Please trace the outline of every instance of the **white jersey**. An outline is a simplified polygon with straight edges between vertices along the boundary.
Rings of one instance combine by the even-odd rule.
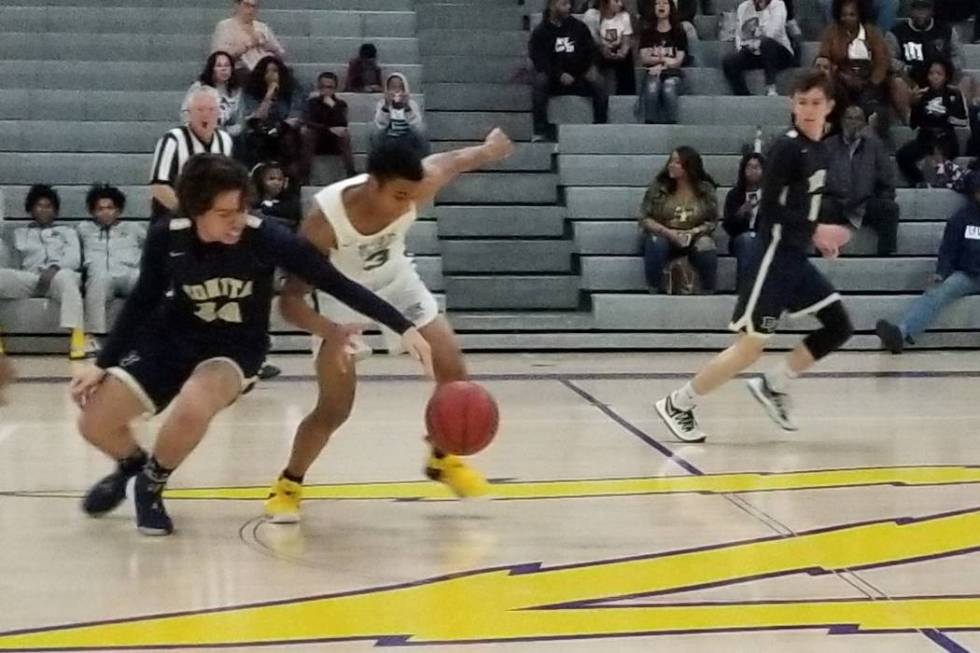
[[[345,189],[365,183],[369,178],[365,173],[327,186],[315,196],[315,201],[333,230],[336,238],[337,248],[330,251],[330,262],[343,274],[372,290],[376,291],[388,286],[405,274],[415,275],[414,264],[406,252],[406,235],[418,216],[414,202],[410,209],[384,229],[374,234],[366,235],[357,231],[351,222],[342,200],[342,194]]]

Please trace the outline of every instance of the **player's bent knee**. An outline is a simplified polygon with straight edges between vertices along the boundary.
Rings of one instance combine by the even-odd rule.
[[[328,434],[333,432],[345,423],[350,417],[352,407],[350,404],[341,406],[318,406],[311,415],[311,422],[314,429],[326,431]]]
[[[807,348],[816,360],[821,360],[844,345],[853,336],[854,328],[850,318],[842,303],[838,301],[818,311],[817,317],[824,327],[809,335],[804,341]]]

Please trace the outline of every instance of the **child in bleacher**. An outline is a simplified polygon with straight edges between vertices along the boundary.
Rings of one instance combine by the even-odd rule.
[[[914,92],[911,119],[911,126],[919,129],[916,138],[902,146],[896,153],[896,160],[900,170],[912,185],[923,188],[926,184],[925,176],[919,166],[923,159],[929,158],[940,174],[946,176],[953,175],[949,163],[959,155],[959,147],[955,127],[965,127],[968,123],[966,102],[960,90],[949,83],[953,75],[953,65],[947,60],[935,60],[928,67],[928,86]],[[942,177],[936,185],[946,185],[947,181]]]
[[[611,95],[636,95],[636,81],[632,50],[633,35],[632,18],[624,6],[622,0],[596,0],[595,7],[586,12],[583,20],[588,25],[599,48],[598,68],[605,81],[607,93]]]
[[[302,218],[299,199],[294,196],[288,196],[285,192],[288,186],[288,180],[284,166],[277,161],[268,161],[255,166],[252,171],[252,180],[256,193],[256,199],[252,209],[264,216],[276,219],[295,232]]]
[[[382,71],[377,61],[378,55],[376,46],[371,43],[365,43],[360,46],[358,57],[349,61],[344,90],[348,92],[365,93],[375,93],[383,91],[382,80]]]

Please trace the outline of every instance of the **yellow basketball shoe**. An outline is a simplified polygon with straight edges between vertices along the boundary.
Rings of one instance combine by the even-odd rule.
[[[300,504],[302,496],[302,484],[292,481],[280,476],[270,489],[268,497],[264,505],[266,517],[273,523],[288,524],[300,522]]]
[[[440,458],[433,453],[428,458],[424,472],[429,479],[446,484],[459,498],[473,498],[486,495],[491,487],[482,474],[468,465],[461,458],[447,453]]]

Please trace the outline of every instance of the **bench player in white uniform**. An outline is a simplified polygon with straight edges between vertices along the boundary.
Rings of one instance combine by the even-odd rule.
[[[494,129],[482,145],[429,156],[423,160],[414,148],[392,138],[370,152],[367,173],[329,186],[316,195],[315,203],[300,230],[339,270],[386,299],[413,322],[431,346],[436,383],[467,379],[467,370],[455,334],[405,253],[405,238],[417,215],[417,206],[431,201],[435,195],[458,175],[510,156],[514,145],[502,130]],[[347,349],[353,330],[341,325],[371,321],[330,299],[321,304],[321,315],[305,302],[310,286],[291,276],[279,301],[284,318],[323,339],[315,358],[319,392],[316,408],[299,425],[287,466],[272,487],[265,505],[266,514],[273,522],[290,523],[298,521],[303,478],[333,433],[348,419],[355,396],[356,374]],[[445,483],[460,497],[480,496],[488,489],[483,476],[457,457],[432,449],[425,471],[430,478]],[[389,348],[398,345],[389,338]]]

